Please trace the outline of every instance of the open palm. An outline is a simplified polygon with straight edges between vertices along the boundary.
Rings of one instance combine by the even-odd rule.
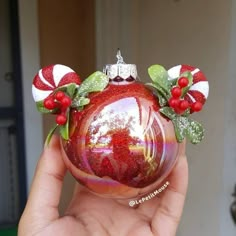
[[[50,235],[61,236],[79,235],[98,236],[134,236],[144,236],[148,235],[163,236],[175,236],[182,212],[187,188],[188,178],[188,168],[185,153],[185,144],[180,144],[179,156],[177,164],[168,179],[170,184],[164,192],[156,196],[150,200],[135,206],[133,208],[129,206],[128,201],[122,201],[111,199],[102,198],[92,194],[78,184],[76,185],[73,197],[64,215],[60,217],[58,209],[63,181],[66,172],[66,168],[61,157],[59,138],[54,136],[51,141],[49,146],[45,149],[39,161],[26,207],[20,221],[18,235],[21,236],[46,236]]]

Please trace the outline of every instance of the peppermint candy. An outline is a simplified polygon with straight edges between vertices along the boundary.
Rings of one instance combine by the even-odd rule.
[[[209,85],[207,80],[204,74],[197,68],[192,66],[186,65],[178,65],[168,70],[168,79],[171,80],[178,78],[183,73],[187,71],[191,72],[191,73],[193,77],[193,84],[192,84],[184,98],[186,100],[191,104],[196,103],[194,102],[199,102],[203,105],[205,102],[208,96],[209,92]]]
[[[66,66],[58,64],[54,65],[52,65],[45,67],[39,71],[35,77],[34,78],[32,86],[32,92],[35,102],[43,101],[44,100],[54,92],[58,88],[68,85],[72,83],[79,85],[81,83],[80,81],[80,77],[70,68]]]

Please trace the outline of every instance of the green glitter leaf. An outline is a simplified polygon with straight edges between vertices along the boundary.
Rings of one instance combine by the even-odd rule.
[[[82,83],[78,89],[77,95],[78,97],[83,96],[89,93],[94,92],[99,92],[104,90],[107,85],[109,81],[109,78],[103,73],[99,71],[98,71],[96,72],[95,72],[82,82]]]
[[[187,135],[191,142],[191,143],[196,144],[200,142],[201,142],[204,137],[204,129],[200,123],[193,120],[189,119],[189,125],[187,131]]]
[[[77,86],[75,83],[72,83],[67,86],[66,87],[66,92],[69,96],[69,97],[73,98],[74,97]]]
[[[71,106],[74,108],[77,108],[82,107],[90,103],[90,99],[88,98],[83,97],[79,97],[79,98],[74,99]]]
[[[159,103],[160,106],[163,107],[167,104],[167,100],[166,99],[162,94],[158,93],[155,95],[158,97]]]
[[[165,98],[166,102],[168,100],[168,96],[165,90],[158,84],[150,83],[146,83],[147,86],[153,88],[160,94],[161,94],[162,97]]]
[[[67,121],[65,125],[61,125],[59,126],[60,134],[61,135],[63,139],[68,140],[69,138],[69,112],[67,112]]]
[[[162,107],[161,109],[160,107],[160,111],[159,109],[160,113],[161,113],[167,117],[172,120],[176,118],[177,116],[173,109],[169,107]]]
[[[36,102],[36,106],[38,111],[42,113],[49,114],[53,114],[58,110],[56,109],[48,110],[48,109],[44,107],[44,101],[38,101],[40,102]]]
[[[164,67],[160,65],[153,65],[149,67],[148,70],[149,75],[154,83],[155,84],[159,86],[168,94],[170,93],[170,83],[168,79],[168,73]]]
[[[187,117],[177,116],[176,118],[172,119],[173,124],[175,129],[176,138],[178,142],[182,142],[186,136],[188,131],[189,123],[189,119]]]

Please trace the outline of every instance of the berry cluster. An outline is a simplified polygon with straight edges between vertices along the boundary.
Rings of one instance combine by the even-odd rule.
[[[49,110],[57,109],[59,110],[59,114],[57,114],[56,118],[56,122],[58,125],[62,125],[66,124],[67,120],[66,112],[68,108],[69,106],[70,108],[71,102],[72,102],[70,97],[65,94],[65,92],[61,91],[59,91],[57,92],[51,96],[47,97],[44,101],[44,107]]]
[[[189,83],[189,82],[188,78],[184,77],[180,77],[177,82],[177,86],[173,87],[171,90],[171,95],[172,95],[168,102],[171,108],[172,107],[174,109],[177,114],[181,114],[187,110],[189,107],[191,112],[198,112],[202,109],[202,105],[201,103],[197,101],[193,103],[190,103],[182,98],[181,97],[183,93],[183,89],[187,87]]]

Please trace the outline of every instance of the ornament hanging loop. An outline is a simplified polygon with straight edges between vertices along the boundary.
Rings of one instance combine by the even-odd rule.
[[[117,64],[125,64],[125,63],[121,54],[121,52],[119,48],[118,48],[116,56],[117,58]]]

